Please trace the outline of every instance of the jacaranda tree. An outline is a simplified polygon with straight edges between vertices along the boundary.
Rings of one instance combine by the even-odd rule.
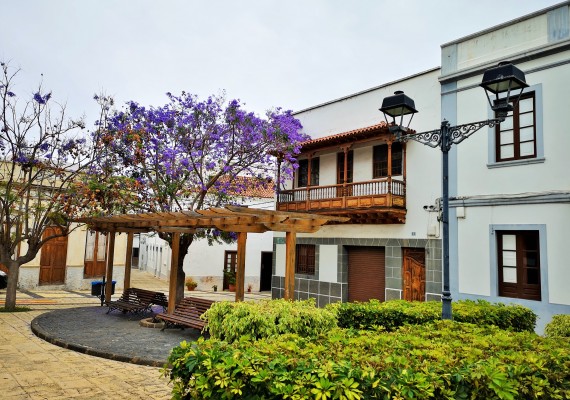
[[[133,101],[128,103],[124,109],[109,114],[106,120],[100,122],[102,134],[98,142],[101,149],[100,168],[94,177],[99,182],[101,174],[123,180],[130,189],[128,199],[120,200],[135,212],[160,212],[182,210],[196,210],[236,203],[238,198],[257,186],[275,185],[277,157],[281,159],[283,168],[279,177],[283,180],[289,178],[296,164],[295,156],[299,153],[299,144],[308,138],[300,132],[301,124],[290,112],[279,109],[268,111],[263,118],[245,110],[239,100],[225,101],[224,96],[213,96],[201,101],[197,96],[183,92],[178,96],[167,93],[169,101],[161,107],[145,107]],[[183,297],[184,281],[183,261],[189,247],[196,236],[206,236],[211,240],[221,240],[229,236],[214,230],[181,235],[178,265],[178,278],[177,299]],[[102,184],[100,192],[114,192],[105,196],[113,198],[123,198],[116,191]],[[160,233],[160,237],[171,243],[170,234]],[[101,102],[101,97],[95,96]]]
[[[89,144],[80,135],[84,125],[82,120],[70,120],[65,113],[65,107],[54,103],[51,93],[45,93],[40,86],[27,100],[13,88],[18,72],[5,63],[0,64],[0,262],[9,272],[5,306],[6,310],[14,310],[16,303],[16,292],[20,266],[33,260],[46,242],[68,234],[72,230],[71,219],[83,211],[86,204],[74,191],[76,179],[86,171],[93,159]]]

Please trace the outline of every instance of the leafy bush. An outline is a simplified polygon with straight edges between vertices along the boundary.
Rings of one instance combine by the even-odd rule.
[[[439,321],[432,324],[403,327],[393,332],[358,331],[354,330],[334,329],[317,338],[305,337],[292,334],[252,341],[242,340],[230,344],[216,339],[200,339],[194,346],[184,342],[171,353],[169,360],[172,368],[165,370],[173,383],[174,399],[261,399],[266,398],[317,399],[570,399],[570,348],[556,340],[541,337],[529,332],[511,332],[489,326],[483,327],[449,321]]]
[[[545,328],[545,332],[546,336],[551,337],[565,337],[570,338],[570,315],[554,315],[551,321],[547,324]]]
[[[317,308],[314,299],[293,302],[281,299],[256,302],[222,302],[214,303],[210,309],[205,313],[204,317],[208,322],[207,329],[212,337],[232,342],[246,336],[252,339],[258,339],[286,333],[295,333],[301,336],[314,336],[325,332],[335,327],[337,323],[335,314],[329,310]]]
[[[375,327],[381,326],[390,331],[407,324],[423,324],[441,319],[441,302],[409,302],[401,300],[391,301],[383,303],[375,300],[365,303],[348,303],[336,304],[329,309],[336,310],[339,327],[359,329],[375,329]],[[453,319],[458,322],[465,322],[480,325],[494,325],[500,328],[513,330],[518,332],[527,331],[534,331],[537,316],[531,309],[515,304],[507,305],[500,303],[494,304],[481,300],[475,301],[463,300],[453,303]]]

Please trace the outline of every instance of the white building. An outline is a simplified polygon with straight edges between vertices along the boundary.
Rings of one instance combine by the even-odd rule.
[[[442,277],[441,268],[441,243],[437,214],[429,211],[440,195],[440,153],[417,143],[400,144],[395,142],[385,123],[379,108],[383,98],[398,90],[415,93],[416,106],[425,110],[414,119],[414,129],[421,130],[436,126],[439,119],[439,67],[410,77],[304,110],[294,113],[313,140],[304,144],[296,176],[278,195],[277,210],[298,211],[328,214],[351,217],[351,223],[324,227],[315,234],[297,236],[295,297],[301,299],[314,297],[320,306],[337,301],[366,300],[373,297],[383,300],[404,298],[423,300],[440,298]],[[273,297],[283,297],[285,248],[283,235],[275,233],[276,266],[273,284]]]
[[[482,130],[454,148],[450,154],[450,239],[451,288],[453,299],[467,298],[518,303],[529,307],[539,314],[538,328],[540,332],[553,314],[570,313],[570,265],[566,252],[570,222],[570,159],[567,152],[570,147],[568,128],[570,124],[570,20],[569,1],[561,4],[446,44],[442,46],[442,69],[441,73],[442,117],[456,125],[494,117],[482,91],[478,86],[483,70],[502,60],[509,60],[525,73],[528,85],[513,118],[509,118],[497,128]]]
[[[538,331],[542,330],[552,314],[570,313],[570,270],[565,247],[570,219],[570,159],[567,154],[570,144],[570,96],[570,1],[558,5],[441,46],[443,66],[295,113],[313,140],[305,144],[297,176],[278,195],[277,209],[350,216],[352,223],[325,227],[315,235],[298,235],[295,298],[315,297],[321,306],[330,302],[375,298],[439,299],[442,288],[440,224],[438,220],[441,191],[441,151],[411,141],[400,147],[380,123],[383,118],[378,110],[383,99],[400,89],[413,99],[418,112],[410,127],[419,132],[438,129],[443,118],[456,125],[494,118],[480,83],[483,71],[507,59],[524,71],[529,84],[515,113],[497,128],[485,128],[450,150],[450,247],[451,289],[453,299],[483,299],[494,302],[516,302],[529,307],[539,314]],[[284,247],[282,234],[275,234],[273,297],[283,296]]]

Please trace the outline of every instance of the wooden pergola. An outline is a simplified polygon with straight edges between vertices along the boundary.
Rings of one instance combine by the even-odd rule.
[[[346,222],[349,218],[312,214],[278,211],[232,206],[221,208],[213,208],[205,210],[114,215],[102,217],[82,218],[76,221],[88,224],[91,230],[109,233],[107,252],[105,300],[110,302],[113,269],[115,233],[128,233],[125,264],[124,289],[130,288],[130,275],[134,233],[163,232],[172,234],[168,313],[172,313],[175,307],[177,279],[177,264],[179,253],[179,242],[181,233],[192,233],[201,228],[216,228],[223,231],[237,232],[237,244],[236,292],[235,297],[236,301],[244,301],[245,256],[247,233],[260,233],[271,231],[286,233],[286,262],[284,299],[294,299],[294,290],[296,233],[316,233],[324,224]]]

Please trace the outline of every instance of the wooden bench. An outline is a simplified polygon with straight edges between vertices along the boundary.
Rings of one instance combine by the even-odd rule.
[[[111,301],[107,303],[108,309],[107,314],[113,310],[120,310],[124,313],[131,312],[136,313],[153,310],[151,308],[153,304],[162,306],[164,312],[168,305],[168,300],[164,293],[136,288],[128,288],[123,293],[119,299],[115,301]]]
[[[173,314],[162,313],[158,314],[155,318],[164,322],[164,327],[160,330],[162,331],[170,326],[175,327],[179,327],[183,329],[187,327],[203,330],[207,323],[199,317],[206,312],[215,301],[194,297],[186,297],[177,305],[173,313]]]

